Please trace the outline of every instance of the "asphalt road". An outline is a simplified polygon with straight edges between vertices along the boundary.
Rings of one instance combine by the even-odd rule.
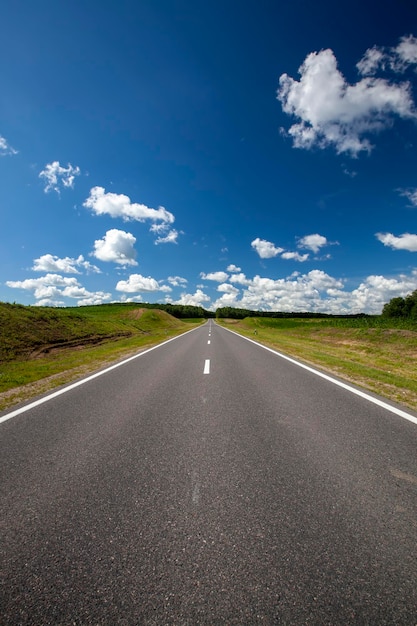
[[[417,425],[249,342],[210,322],[195,330],[0,424],[1,506],[0,556],[2,625],[162,625],[355,624],[416,626],[417,622]]]

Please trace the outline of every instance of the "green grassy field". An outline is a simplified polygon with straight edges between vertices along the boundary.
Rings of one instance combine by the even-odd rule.
[[[190,330],[195,325],[202,323],[203,319],[180,320],[159,309],[142,308],[137,304],[115,304],[62,309],[42,307],[30,307],[0,303],[0,410],[78,378],[89,372],[174,336]]]
[[[417,324],[409,321],[395,321],[374,317],[344,319],[340,318],[313,319],[307,318],[263,318],[253,317],[242,320],[218,320],[221,324],[286,354],[315,365],[340,377],[411,408],[417,409]]]
[[[200,318],[180,320],[161,310],[142,307],[138,304],[114,304],[60,309],[43,307],[30,307],[0,303],[0,410],[61,385],[183,332],[204,321]],[[243,320],[218,320],[221,324],[289,355],[320,367],[356,384],[417,410],[417,324],[412,322],[397,322],[376,316],[360,318],[274,318],[250,317]]]

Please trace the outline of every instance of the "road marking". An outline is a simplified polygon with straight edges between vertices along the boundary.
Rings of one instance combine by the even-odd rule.
[[[207,343],[208,343],[208,344],[209,346],[211,342],[209,339]]]
[[[186,335],[199,329],[201,327],[197,327],[177,336],[167,340],[161,343],[115,364],[103,370],[101,370],[89,376],[56,391],[48,395],[15,410],[0,417],[0,423],[4,422],[36,407],[73,389],[90,381],[140,357]]]
[[[210,372],[210,359],[206,359],[205,362],[203,374],[209,374]]]
[[[222,326],[221,328],[266,350],[312,373],[366,400],[379,406],[384,409],[401,417],[417,425],[417,417],[407,412],[385,402],[343,382],[292,358],[240,334]]]

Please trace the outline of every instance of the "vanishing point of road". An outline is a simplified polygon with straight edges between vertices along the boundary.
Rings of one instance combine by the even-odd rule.
[[[352,625],[417,625],[417,418],[413,413],[379,401],[375,396],[367,398],[210,322],[52,396],[0,416],[1,467],[0,620],[1,625],[156,625]]]

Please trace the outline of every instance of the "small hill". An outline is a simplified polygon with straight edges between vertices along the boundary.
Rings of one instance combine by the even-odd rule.
[[[0,361],[35,358],[52,351],[60,349],[81,347],[158,331],[180,327],[183,323],[166,312],[155,309],[146,309],[136,305],[127,307],[123,305],[102,305],[60,309],[55,308],[28,306],[0,302]]]

